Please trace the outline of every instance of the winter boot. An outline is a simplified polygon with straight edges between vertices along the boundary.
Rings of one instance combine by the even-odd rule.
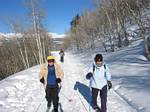
[[[51,103],[49,103],[47,104],[47,108],[46,112],[49,112],[51,105]]]
[[[58,112],[58,109],[55,108],[51,111],[54,112]]]
[[[47,104],[47,108],[50,108],[51,107],[51,103],[48,102]]]
[[[101,109],[97,106],[93,107],[93,109],[97,112],[101,112]]]
[[[59,110],[54,108],[54,112],[59,112],[57,111]]]

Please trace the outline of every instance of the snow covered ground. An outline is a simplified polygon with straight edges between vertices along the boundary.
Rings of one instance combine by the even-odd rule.
[[[149,108],[150,100],[150,88],[149,90],[150,84],[150,64],[143,55],[143,50],[142,43],[140,40],[135,42],[127,48],[121,50],[114,53],[103,53],[104,57],[105,57],[105,61],[111,69],[112,77],[113,89],[108,92],[108,112],[150,112],[150,106]],[[38,76],[40,66],[38,65],[26,70],[22,71],[11,76],[1,81],[0,82],[0,112],[46,112],[46,106],[47,104],[45,98],[45,94],[43,86],[39,81]],[[85,74],[88,68],[91,64],[96,53],[91,53],[73,54],[68,52],[65,56],[65,62],[61,65],[64,71],[65,75],[64,79],[62,83],[62,88],[59,94],[60,98],[60,102],[59,107],[61,112],[85,112],[94,111],[89,107],[90,99],[90,88],[88,87],[89,83],[85,78]],[[53,53],[57,57],[57,61],[59,61],[58,51]]]

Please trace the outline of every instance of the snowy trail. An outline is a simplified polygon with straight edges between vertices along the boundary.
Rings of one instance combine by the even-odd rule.
[[[11,76],[1,81],[0,82],[0,112],[46,112],[46,106],[47,104],[45,98],[45,94],[44,89],[42,85],[39,81],[38,76],[40,66],[36,66],[29,69],[22,71]],[[60,94],[60,108],[61,112],[89,112],[90,92],[90,90],[88,86],[88,82],[85,78],[85,70],[87,69],[86,62],[87,61],[85,58],[85,63],[82,63],[80,57],[76,57],[76,55],[71,55],[73,54],[66,53],[65,58],[65,62],[61,65],[63,68],[65,75],[64,79],[62,83],[62,88]],[[117,94],[112,90],[108,93],[108,112],[136,112],[134,109]],[[57,52],[53,54],[57,57],[58,57],[58,52]],[[90,112],[93,112],[92,108]]]
[[[84,72],[86,68],[86,67],[82,62],[81,64],[80,58],[77,58],[77,57],[70,54],[66,53],[65,57],[65,61],[62,65],[65,75],[62,85],[62,88],[60,94],[61,112],[89,112],[91,110],[91,112],[94,112],[91,108],[89,105],[90,101],[90,90],[88,86],[88,82],[85,78],[85,74]],[[136,112],[136,110],[132,108],[129,104],[120,97],[117,93],[112,90],[108,92],[108,112]],[[43,112],[43,108],[45,110],[46,103],[44,102],[41,106],[38,112]],[[59,55],[54,54],[57,58],[58,56]],[[89,111],[89,106],[90,108],[90,110]],[[72,101],[69,101],[70,100]]]
[[[112,75],[112,81],[114,88],[108,92],[108,112],[150,112],[149,103],[150,105],[150,99],[149,95],[150,91],[149,86],[150,88],[150,63],[146,59],[143,54],[143,46],[141,41],[135,41],[132,45],[126,48],[116,52],[112,53],[104,53],[104,59],[106,63],[110,68]],[[45,98],[45,91],[43,85],[39,81],[39,71],[40,67],[39,65],[17,73],[1,81],[0,82],[0,112],[46,112],[46,106],[47,104]],[[66,53],[65,57],[65,61],[62,65],[65,75],[62,84],[62,88],[59,95],[60,97],[60,112],[89,112],[90,94],[90,88],[88,87],[89,83],[85,78],[85,72],[92,62],[94,55],[95,57],[95,52],[91,53],[92,52],[85,52],[87,53],[77,54]],[[58,63],[59,61],[59,57],[58,52],[53,53],[57,58]],[[90,108],[92,112],[94,111]]]
[[[74,100],[75,104],[73,106],[79,110],[75,110],[73,107],[71,110],[65,112],[71,112],[69,111],[78,112],[86,112],[86,110],[90,110],[89,109],[89,105],[88,103],[90,102],[89,93],[90,91],[88,85],[89,85],[87,80],[85,79],[85,75],[84,71],[88,67],[83,64],[85,63],[81,63],[80,58],[78,58],[75,56],[67,54],[66,58],[67,58],[68,61],[66,62],[64,68],[65,66],[64,71],[67,71],[66,76],[67,77],[73,79],[67,84],[74,86],[70,83],[73,82],[75,86],[75,82],[78,81],[78,91],[76,91]],[[109,94],[108,99],[108,111],[111,112],[135,112],[135,110],[131,107],[121,98],[113,91],[110,91]],[[68,89],[67,85],[63,88],[67,90],[65,91],[71,90],[70,86]],[[64,82],[66,82],[69,80],[64,79]],[[86,108],[86,109],[84,107],[82,103],[83,102]],[[68,67],[71,70],[69,71],[68,72]],[[72,87],[72,91],[74,91],[73,89]],[[80,98],[78,96],[79,94]],[[80,100],[81,98],[82,102]]]

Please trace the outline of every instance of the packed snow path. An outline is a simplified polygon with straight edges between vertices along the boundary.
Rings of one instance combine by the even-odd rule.
[[[65,58],[65,62],[62,64],[61,65],[64,71],[65,75],[62,85],[62,88],[60,94],[60,108],[61,112],[90,112],[88,111],[94,112],[90,106],[89,104],[90,102],[90,88],[88,87],[89,83],[85,78],[85,72],[87,68],[82,62],[81,64],[80,58],[77,58],[77,56],[74,56],[70,54],[66,53]],[[111,112],[137,112],[126,102],[117,94],[112,90],[108,92],[108,111]],[[38,112],[42,112],[45,111],[46,107],[46,102],[43,102],[40,107],[38,111]],[[59,58],[59,57],[56,52],[55,56]]]
[[[5,79],[0,82],[0,112],[45,112],[46,110],[46,106],[47,104],[45,98],[45,94],[43,86],[39,81],[38,76],[40,66],[36,66],[31,68],[17,73]],[[62,88],[60,94],[60,104],[59,109],[60,107],[61,112],[88,112],[89,110],[93,111],[91,110],[93,109],[89,108],[90,96],[90,90],[88,86],[88,82],[85,78],[85,71],[87,66],[86,66],[82,63],[81,63],[80,59],[75,56],[68,53],[66,53],[65,58],[65,62],[61,65],[63,68],[65,75],[64,79],[62,83]],[[111,112],[134,112],[135,110],[112,90],[112,91],[108,92],[108,111]],[[57,53],[55,53],[56,57],[58,57]]]
[[[146,61],[144,57],[142,52],[143,47],[141,47],[141,41],[137,41],[127,48],[113,53],[108,54],[104,54],[105,60],[109,64],[113,79],[112,80],[113,85],[114,85],[113,89],[108,92],[108,112],[150,112],[149,103],[150,105],[150,97],[148,97],[150,94],[150,88],[149,90],[150,84],[150,63]],[[45,91],[43,85],[39,81],[39,75],[38,77],[40,67],[39,65],[17,73],[1,81],[0,82],[0,112],[46,112],[46,106],[47,104],[45,98]],[[92,61],[95,55],[94,53],[90,53],[76,54],[66,53],[65,58],[65,62],[61,65],[64,71],[65,75],[62,84],[62,88],[59,95],[60,97],[60,103],[59,107],[61,112],[89,112],[89,110],[94,111],[89,107],[90,97],[90,88],[88,87],[89,83],[85,78],[85,74]],[[59,63],[59,57],[58,52],[53,53],[56,57]]]

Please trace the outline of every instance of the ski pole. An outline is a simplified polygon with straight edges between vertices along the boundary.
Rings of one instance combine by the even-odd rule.
[[[89,108],[89,112],[91,112],[91,96],[92,98],[91,89],[91,83],[89,83],[90,93],[90,99]]]
[[[88,112],[88,110],[85,105],[81,99],[81,98],[78,92],[77,93],[77,94],[85,110]]]
[[[40,103],[35,111],[36,112],[38,112],[39,109],[43,102],[44,102],[45,98],[43,98],[43,99]]]
[[[74,101],[72,99],[67,97],[64,93],[60,92],[60,91],[62,87],[61,83],[59,86],[59,93],[63,95],[69,102],[70,102]]]
[[[43,102],[44,102],[45,98],[42,99],[42,100],[35,111],[36,112],[38,112],[39,109]],[[41,91],[41,84],[40,86],[40,90]],[[42,93],[40,92],[41,93],[42,96]]]
[[[63,97],[64,95],[64,99],[65,98],[70,102],[74,101],[73,100],[69,98],[63,93],[62,92],[60,93]]]

